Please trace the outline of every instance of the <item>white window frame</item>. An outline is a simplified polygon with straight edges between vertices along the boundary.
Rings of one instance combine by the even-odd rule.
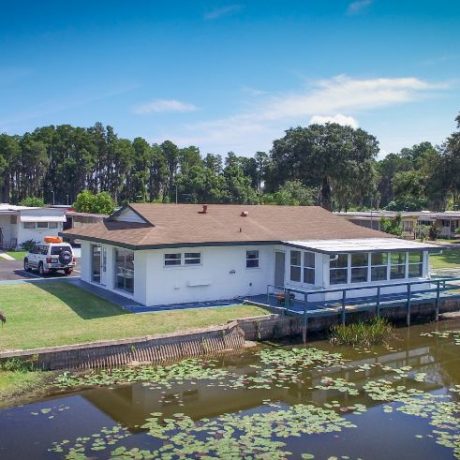
[[[289,255],[289,281],[295,283],[299,283],[299,285],[302,281],[302,251],[297,249],[293,250],[290,250]],[[292,277],[292,269],[293,267],[298,268],[299,272],[299,279],[295,281]],[[298,253],[299,255],[299,265],[295,264],[292,263],[292,254],[294,253]]]
[[[379,282],[388,281],[390,272],[389,267],[390,255],[388,252],[382,251],[376,251],[370,253],[370,273],[368,282],[374,283],[375,282]],[[385,268],[386,272],[386,275],[384,279],[373,280],[372,277],[372,270],[375,268]],[[386,263],[384,264],[373,264],[373,263],[372,259],[374,254],[381,254],[386,254]]]
[[[407,279],[408,275],[408,269],[407,265],[408,261],[408,253],[405,251],[394,251],[389,253],[389,279],[392,280],[398,280]],[[394,267],[404,267],[404,276],[400,277],[392,277],[391,272],[392,274],[392,268]],[[401,253],[405,254],[404,255],[404,262],[400,263],[393,263],[392,260],[392,255],[396,254],[400,254]]]
[[[311,251],[305,251],[298,249],[293,249],[289,251],[289,282],[300,284],[305,284],[310,286],[314,286],[316,282],[316,254]],[[299,253],[299,265],[295,264],[292,264],[292,253]],[[307,282],[305,275],[306,271],[313,272],[313,283]],[[292,268],[295,268],[299,270],[299,280],[292,279]],[[311,255],[313,258],[313,266],[306,265],[305,260],[307,255]]]
[[[188,253],[183,253],[183,257],[184,265],[188,266],[192,266],[201,265],[201,252],[186,252]]]
[[[173,267],[177,267],[182,265],[182,253],[174,253],[170,252],[172,253],[165,253],[163,256],[163,261],[164,267],[168,268]],[[178,261],[178,263],[166,263],[169,262],[175,262]],[[170,257],[173,256],[179,256],[178,258],[176,257]],[[168,257],[169,255],[170,259],[168,261]]]
[[[168,253],[163,253],[163,267],[166,269],[196,267],[202,265],[202,252],[172,252]],[[173,263],[167,264],[167,256],[171,256],[174,255],[180,257],[175,259],[171,258],[170,260],[171,262],[174,260],[179,262],[177,263]],[[193,253],[194,257],[191,256]]]
[[[329,285],[333,286],[337,286],[351,284],[349,283],[350,277],[350,254],[339,253],[337,256],[338,257],[345,255],[347,258],[347,262],[346,266],[340,267],[331,267],[331,262],[335,261],[333,260],[329,259]],[[332,283],[331,280],[331,271],[340,271],[338,270],[347,272],[346,273],[346,279],[345,283]]]
[[[350,284],[354,284],[365,283],[369,282],[369,270],[370,256],[368,252],[357,252],[353,253],[349,253],[349,273],[347,277],[347,279],[349,279]],[[363,270],[365,269],[366,273],[366,280],[362,281],[363,280],[354,281],[353,278],[353,271],[354,269]],[[366,257],[367,261],[368,262],[364,265],[353,265],[353,256],[360,254],[358,255],[363,255]]]
[[[424,262],[424,256],[422,251],[418,251],[414,252],[408,252],[406,257],[407,259],[407,269],[406,274],[407,278],[418,278],[423,276]],[[414,275],[416,276],[411,276],[410,270],[412,265],[413,266],[420,266],[420,274]],[[415,254],[420,254],[420,259],[422,259],[418,262],[411,262],[410,259],[411,254]]]
[[[23,228],[26,229],[35,229],[36,227],[36,223],[34,222],[23,222]]]
[[[316,257],[314,252],[308,251],[303,251],[302,258],[301,263],[302,261],[302,280],[304,284],[313,285],[311,286],[315,285],[316,281]],[[313,266],[307,265],[306,266],[305,260],[307,255],[312,256],[313,258]],[[313,282],[311,283],[306,281],[306,275],[305,277],[306,272],[313,273]]]
[[[246,250],[246,269],[253,270],[251,269],[256,269],[260,268],[260,254],[259,250]],[[252,266],[248,265],[248,263],[252,263],[256,261],[256,265]],[[255,255],[255,257],[250,257],[248,256],[252,253],[256,254]]]

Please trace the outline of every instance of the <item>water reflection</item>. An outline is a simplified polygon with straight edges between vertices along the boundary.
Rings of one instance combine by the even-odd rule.
[[[161,412],[166,418],[180,412],[195,420],[212,419],[223,414],[252,414],[266,410],[266,400],[278,401],[284,406],[312,403],[321,407],[339,400],[343,413],[359,427],[334,434],[317,434],[289,440],[288,450],[294,453],[292,458],[299,458],[306,450],[317,453],[317,458],[345,455],[356,458],[451,458],[452,450],[438,445],[429,437],[433,429],[429,421],[399,413],[386,414],[380,406],[388,404],[373,400],[362,390],[357,396],[331,389],[318,389],[326,376],[332,380],[343,379],[356,385],[358,391],[370,381],[393,378],[401,368],[411,368],[407,372],[411,387],[432,393],[445,393],[448,387],[460,384],[459,347],[450,338],[424,337],[419,334],[438,328],[460,330],[460,322],[449,321],[436,325],[415,326],[397,331],[392,351],[381,347],[369,352],[332,347],[327,342],[318,342],[310,345],[328,351],[342,353],[346,361],[345,365],[305,369],[300,380],[277,386],[276,382],[268,389],[235,388],[219,381],[211,382],[196,380],[171,385],[168,389],[153,389],[147,384],[138,383],[111,388],[99,388],[45,399],[32,404],[0,411],[0,456],[2,460],[30,458],[37,459],[55,459],[63,456],[47,451],[52,442],[67,439],[73,440],[80,436],[90,436],[102,428],[118,424],[129,429],[135,435],[122,442],[126,445],[152,448],[152,439],[145,435],[141,427],[152,412]],[[223,357],[220,364],[233,378],[255,376],[260,371],[252,366],[260,363],[256,350]],[[356,403],[366,404],[367,410],[363,415],[353,415],[346,409]],[[110,450],[91,454],[92,458],[103,459],[111,457]],[[58,413],[54,408],[67,405],[69,409]],[[414,380],[414,375],[426,375],[421,381]],[[414,442],[415,436],[424,435],[424,440]],[[388,451],[388,439],[391,439],[392,448]],[[459,393],[453,393],[452,398],[457,400]],[[53,411],[42,413],[44,409]]]
[[[200,381],[183,384],[173,384],[171,388],[163,391],[150,389],[148,385],[138,383],[109,390],[102,388],[82,392],[82,396],[115,421],[133,430],[138,430],[151,412],[162,412],[168,417],[179,411],[196,420],[215,417],[224,413],[230,413],[257,408],[266,400],[279,401],[289,405],[310,402],[320,405],[337,399],[345,404],[364,403],[369,406],[379,404],[363,395],[356,397],[332,390],[326,391],[313,388],[320,385],[322,377],[327,376],[333,379],[341,378],[353,383],[359,388],[370,380],[391,378],[396,374],[387,368],[398,369],[411,366],[411,373],[423,373],[427,375],[425,381],[417,383],[415,387],[430,392],[460,383],[459,348],[445,340],[428,339],[419,335],[424,330],[432,330],[433,326],[417,326],[408,335],[406,329],[398,330],[396,345],[399,350],[389,351],[381,348],[369,355],[363,352],[352,351],[348,348],[332,348],[324,342],[317,342],[312,345],[335,352],[341,352],[348,360],[345,370],[342,366],[336,366],[325,369],[312,369],[307,372],[303,382],[291,384],[286,388],[273,387],[269,390],[262,389],[228,388]],[[221,365],[236,375],[254,376],[256,372],[251,365],[257,362],[257,358],[252,352],[237,356],[228,356],[222,359]],[[450,323],[452,327],[458,325]],[[367,367],[371,369],[359,370]]]

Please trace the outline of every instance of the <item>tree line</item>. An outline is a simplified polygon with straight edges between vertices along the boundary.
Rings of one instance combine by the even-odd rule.
[[[47,204],[72,204],[82,190],[94,194],[105,192],[119,205],[129,202],[229,203],[303,205],[318,204],[328,209],[339,210],[382,208],[397,210],[415,210],[427,208],[441,210],[455,207],[460,199],[460,115],[456,118],[457,129],[440,147],[424,142],[389,155],[378,161],[379,145],[377,138],[363,130],[332,123],[287,129],[283,137],[274,141],[270,152],[257,152],[252,156],[239,156],[230,151],[225,157],[211,153],[202,154],[196,146],[180,148],[169,140],[153,145],[140,137],[130,140],[119,137],[112,127],[98,123],[88,128],[66,125],[41,127],[22,135],[0,134],[0,196],[2,201],[14,204],[42,199]]]

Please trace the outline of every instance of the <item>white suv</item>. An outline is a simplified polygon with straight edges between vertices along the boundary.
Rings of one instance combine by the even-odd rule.
[[[24,259],[24,271],[30,271],[36,268],[41,276],[55,272],[58,270],[63,270],[66,275],[70,275],[72,272],[76,264],[75,259],[71,245],[67,243],[59,242],[61,243],[46,243],[37,245],[30,251],[29,251]]]

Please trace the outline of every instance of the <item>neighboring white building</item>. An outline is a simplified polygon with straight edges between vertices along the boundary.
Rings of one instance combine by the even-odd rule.
[[[376,210],[364,211],[357,212],[353,211],[347,212],[339,212],[334,213],[358,225],[379,230],[382,218],[394,220],[398,214],[401,216],[401,221],[403,229],[403,236],[415,238],[418,237],[418,226],[428,226],[435,225],[440,238],[452,238],[460,236],[457,232],[460,227],[460,211],[430,212],[432,211],[415,211],[403,212]]]
[[[20,248],[23,243],[30,240],[37,242],[42,242],[45,236],[56,236],[63,230],[63,224],[66,220],[65,211],[60,209],[18,206],[6,204],[0,204],[0,248],[7,249],[13,249]]]
[[[102,222],[71,229],[62,233],[64,237],[77,238],[82,242],[81,265],[81,279],[116,292],[147,306],[228,299],[267,293],[267,285],[308,290],[349,286],[364,287],[395,283],[395,291],[400,289],[396,284],[406,280],[429,280],[428,251],[435,246],[395,238],[390,235],[355,225],[319,207],[220,205],[131,204],[121,209]]]

